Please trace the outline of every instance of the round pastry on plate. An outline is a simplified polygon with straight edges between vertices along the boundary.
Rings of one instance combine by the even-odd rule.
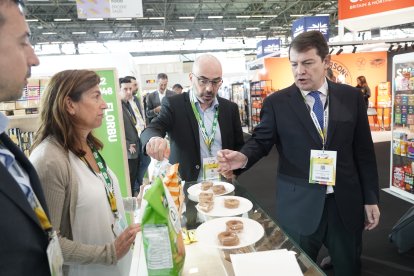
[[[244,227],[243,224],[243,222],[239,220],[230,220],[226,222],[226,231],[228,231],[238,233],[242,232]]]
[[[240,201],[238,199],[232,198],[227,198],[225,199],[224,200],[224,204],[225,208],[234,209],[239,207]]]
[[[210,189],[213,185],[213,182],[209,181],[203,181],[201,184],[201,189],[202,191],[206,191]]]
[[[213,202],[213,197],[214,197],[213,193],[209,192],[201,192],[199,195],[199,200],[200,204],[202,202]]]
[[[236,233],[228,231],[226,231],[218,234],[218,238],[220,243],[224,246],[235,246],[239,244],[239,239]]]
[[[220,195],[226,193],[226,189],[225,189],[224,185],[218,184],[220,185],[215,185],[211,187],[212,190],[215,195]]]

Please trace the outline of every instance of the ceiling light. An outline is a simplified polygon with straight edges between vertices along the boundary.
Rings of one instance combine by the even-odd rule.
[[[192,16],[180,16],[179,19],[193,19],[196,17]]]
[[[236,30],[238,29],[236,28],[224,28],[223,30],[227,31]]]
[[[56,32],[43,32],[45,33],[41,33],[44,35],[56,35]]]
[[[88,18],[85,20],[90,21],[101,21],[104,19],[102,18]]]
[[[100,34],[109,34],[113,33],[113,31],[99,31]]]
[[[54,21],[59,22],[67,22],[72,20],[69,18],[55,18]]]
[[[343,51],[343,50],[342,46],[341,46],[337,53],[336,54],[336,55],[340,55]]]
[[[247,27],[246,30],[260,30],[260,28],[256,27]]]
[[[401,44],[398,44],[396,51],[397,52],[399,52],[401,50],[402,46]]]
[[[313,16],[330,16],[330,14],[316,14]]]
[[[262,15],[253,15],[250,17],[255,18],[261,18],[264,16]]]
[[[388,52],[391,52],[394,46],[392,43],[388,49]]]
[[[166,18],[164,17],[150,17],[147,19],[154,20],[163,20]]]
[[[190,30],[188,29],[176,29],[177,32],[187,32]]]
[[[149,12],[153,12],[155,10],[152,8],[147,8],[146,11]]]
[[[125,18],[116,18],[117,21],[125,21],[132,20],[132,18],[128,17],[130,18],[127,17],[123,17]]]
[[[252,16],[248,15],[237,15],[236,18],[249,18]]]
[[[40,20],[36,19],[26,19],[26,22],[37,22]]]
[[[264,24],[265,22],[266,21],[261,21],[260,24]]]
[[[161,33],[165,31],[163,30],[151,30],[151,32],[156,33]]]
[[[136,30],[126,30],[128,31],[124,31],[124,33],[137,33],[140,31]]]
[[[205,28],[201,29],[201,31],[211,31],[214,29],[210,28]]]
[[[208,16],[208,19],[221,19],[224,17],[222,16]]]
[[[352,53],[356,53],[357,47],[358,46],[353,45],[354,49],[353,47]]]
[[[330,52],[328,53],[331,54],[332,54],[334,50],[334,48],[331,48]]]
[[[82,31],[77,31],[79,32],[74,31],[76,32],[72,32],[72,34],[77,35],[86,34],[86,32]]]
[[[270,29],[283,29],[283,27],[281,26],[271,26]]]
[[[274,18],[278,17],[278,15],[263,15],[263,18]]]
[[[298,17],[311,16],[311,14],[291,14],[290,17]]]

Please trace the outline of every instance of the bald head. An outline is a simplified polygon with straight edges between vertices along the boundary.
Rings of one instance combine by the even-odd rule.
[[[222,67],[220,61],[214,56],[210,54],[204,54],[200,56],[194,61],[193,68],[192,72],[197,75],[202,75],[208,78],[214,79],[212,78],[222,77]]]

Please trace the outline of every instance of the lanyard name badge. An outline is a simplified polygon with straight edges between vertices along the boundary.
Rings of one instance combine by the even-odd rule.
[[[322,146],[322,150],[311,150],[310,157],[309,183],[325,185],[331,186],[335,186],[336,173],[337,153],[336,151],[329,151],[325,150],[327,132],[328,116],[328,109],[326,104],[324,109],[323,118],[324,125],[323,130],[318,121],[316,114],[311,109],[311,117],[314,124],[321,138],[323,147]]]
[[[43,230],[48,233],[49,239],[49,243],[46,251],[48,259],[49,267],[52,276],[60,276],[64,274],[62,269],[63,263],[63,257],[57,234],[55,230],[53,230],[51,223],[39,201],[37,197],[30,186],[26,186],[29,190],[28,196],[27,196],[29,203],[33,209],[40,223]]]
[[[221,176],[218,171],[218,162],[217,158],[213,156],[211,151],[214,139],[218,124],[218,116],[219,112],[218,108],[216,109],[212,125],[212,129],[210,135],[208,135],[206,128],[198,110],[195,105],[195,100],[194,98],[195,96],[192,92],[191,103],[192,109],[198,123],[198,125],[201,131],[203,140],[205,143],[209,152],[210,157],[203,158],[203,180],[210,179],[217,179]]]
[[[109,176],[105,165],[102,157],[96,149],[91,145],[91,149],[96,162],[105,182],[105,188],[108,201],[115,219],[114,223],[112,226],[112,230],[116,238],[125,230],[127,226],[126,222],[119,213],[117,206],[114,190],[113,184]]]

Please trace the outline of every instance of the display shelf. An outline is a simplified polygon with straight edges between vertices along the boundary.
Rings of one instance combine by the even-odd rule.
[[[414,199],[414,109],[414,71],[411,70],[414,66],[414,53],[393,56],[393,76],[392,111],[392,118],[391,125],[392,135],[390,176],[391,174],[390,189],[394,192],[405,196],[401,198],[407,198]]]
[[[241,83],[233,83],[231,93],[230,100],[238,105],[240,119],[242,126],[244,126],[248,125],[248,103],[246,87],[249,84]]]
[[[272,80],[262,80],[260,81],[250,82],[250,120],[249,131],[252,132],[255,126],[257,126],[260,122],[260,114],[264,99],[273,92],[272,89]]]

